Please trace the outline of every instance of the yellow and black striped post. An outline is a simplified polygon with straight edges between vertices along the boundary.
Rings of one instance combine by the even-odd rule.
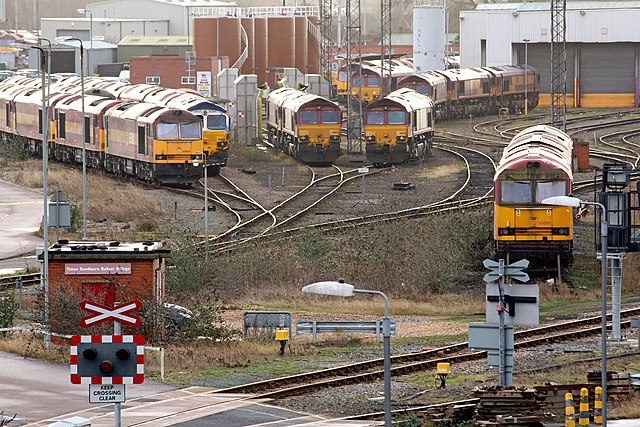
[[[575,427],[575,415],[574,402],[572,393],[569,392],[565,394],[565,427]]]
[[[579,426],[588,426],[590,418],[589,413],[589,397],[587,388],[581,388],[580,393],[579,419]]]
[[[602,387],[595,387],[594,410],[594,424],[601,425],[602,423]]]

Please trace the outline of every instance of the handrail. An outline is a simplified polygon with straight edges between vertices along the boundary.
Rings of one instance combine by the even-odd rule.
[[[241,32],[242,41],[244,42],[245,47],[243,51],[237,60],[230,68],[234,68],[239,69],[243,66],[248,56],[248,38],[247,34],[245,30],[242,26],[240,26]]]

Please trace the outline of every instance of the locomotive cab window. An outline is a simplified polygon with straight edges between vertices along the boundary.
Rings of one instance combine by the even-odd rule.
[[[178,125],[175,123],[164,123],[162,122],[157,124],[155,133],[158,139],[162,140],[171,139],[178,139]]]
[[[317,124],[317,111],[315,110],[304,110],[299,113],[300,120],[300,124]]]
[[[490,91],[490,85],[488,81],[482,83],[483,91],[484,94],[488,94]]]
[[[353,79],[352,85],[356,87],[362,87],[364,79],[359,77],[357,77]]]
[[[531,187],[531,183],[527,181],[501,181],[501,195],[500,199],[502,203],[531,203],[532,198]]]
[[[365,120],[367,125],[380,125],[384,124],[384,112],[382,111],[370,111],[366,113],[366,115]]]
[[[339,122],[339,112],[337,111],[325,110],[321,110],[320,113],[320,122],[323,124],[338,124]]]
[[[370,87],[376,87],[381,85],[380,78],[376,77],[369,77],[367,80],[367,86]]]
[[[420,94],[429,96],[430,95],[429,91],[429,87],[426,85],[416,85],[415,87],[415,91]]]
[[[539,181],[536,183],[535,202],[540,203],[546,198],[557,196],[562,196],[566,195],[566,181]]]
[[[387,120],[388,120],[388,124],[405,124],[406,120],[405,113],[401,111],[388,111],[388,115]]]
[[[209,130],[226,130],[226,117],[222,115],[206,115],[206,128]]]
[[[201,139],[201,124],[198,122],[191,122],[189,123],[179,123],[180,135],[180,139]]]

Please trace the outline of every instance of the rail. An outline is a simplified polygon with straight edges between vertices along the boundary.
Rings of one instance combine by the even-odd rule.
[[[296,334],[301,334],[312,333],[313,344],[317,342],[317,333],[368,333],[376,335],[376,341],[380,343],[380,337],[382,333],[382,327],[383,323],[381,320],[375,321],[318,321],[296,320]],[[391,335],[396,335],[396,322],[393,318],[390,322],[390,331]]]

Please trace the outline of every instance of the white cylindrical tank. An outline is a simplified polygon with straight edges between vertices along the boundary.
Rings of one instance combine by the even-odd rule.
[[[414,2],[413,17],[413,44],[414,72],[419,73],[431,70],[440,70],[445,69],[446,35],[445,28],[446,16],[444,4],[441,0],[433,0],[426,2],[423,0]]]

